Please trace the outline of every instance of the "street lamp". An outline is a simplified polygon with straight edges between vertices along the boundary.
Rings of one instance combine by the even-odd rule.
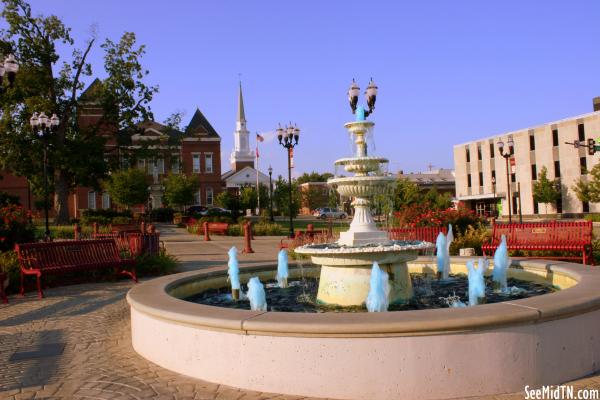
[[[34,133],[42,140],[43,146],[43,165],[44,187],[44,200],[45,222],[45,241],[50,241],[49,216],[49,198],[48,167],[48,140],[50,136],[57,128],[60,123],[60,119],[54,113],[51,118],[47,117],[43,112],[39,114],[36,111],[30,119],[30,124]]]
[[[497,145],[499,153],[505,159],[506,165],[507,192],[507,199],[509,215],[509,223],[513,222],[512,221],[511,202],[511,184],[509,176],[509,159],[514,153],[514,143],[512,137],[509,137],[507,143],[508,150],[505,152],[504,143],[501,141],[498,142]]]
[[[268,169],[269,179],[269,194],[270,208],[269,213],[270,211],[270,221],[274,223],[273,208],[273,203],[272,194],[273,190],[272,181],[272,174],[273,170],[271,166],[270,165]]]
[[[289,207],[290,229],[289,237],[294,239],[294,232],[292,210],[292,203],[293,205],[292,196],[291,163],[291,150],[298,145],[300,130],[297,126],[292,126],[291,123],[283,129],[280,124],[277,130],[277,136],[279,143],[287,150],[288,166],[289,195]]]
[[[353,80],[351,86],[348,91],[349,104],[354,115],[359,108],[364,112],[364,118],[369,116],[374,110],[378,88],[375,84],[372,78],[371,78],[365,93],[367,100],[368,110],[363,110],[363,107],[358,106],[358,98],[360,93],[360,89],[356,83],[354,79]]]
[[[5,74],[7,78],[9,86],[12,88],[18,71],[19,70],[19,66],[15,59],[14,55],[10,54],[5,60],[4,63],[0,62],[0,94],[4,90],[3,85],[3,78]]]

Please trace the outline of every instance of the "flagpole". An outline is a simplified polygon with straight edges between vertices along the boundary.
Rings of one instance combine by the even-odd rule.
[[[257,215],[260,216],[260,200],[259,179],[259,160],[258,145],[259,141],[257,136],[256,141],[256,180],[257,200]]]

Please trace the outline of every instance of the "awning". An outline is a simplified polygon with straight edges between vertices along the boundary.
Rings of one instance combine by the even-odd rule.
[[[460,201],[481,200],[484,199],[493,199],[494,197],[498,198],[502,198],[505,197],[505,193],[497,192],[495,195],[492,193],[481,194],[457,197],[457,200]]]

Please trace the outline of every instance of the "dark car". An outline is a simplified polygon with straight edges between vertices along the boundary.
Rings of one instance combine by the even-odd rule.
[[[203,216],[207,215],[208,211],[208,208],[204,206],[198,205],[194,205],[196,206],[191,206],[187,208],[185,213],[187,216],[191,216],[197,214],[199,214]]]

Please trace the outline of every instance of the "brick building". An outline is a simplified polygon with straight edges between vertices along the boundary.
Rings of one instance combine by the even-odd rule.
[[[161,183],[163,178],[170,173],[176,174],[180,173],[199,176],[200,187],[195,197],[195,204],[212,206],[216,196],[223,188],[221,177],[221,139],[219,135],[200,110],[196,109],[195,113],[183,132],[153,121],[147,121],[139,124],[137,132],[130,136],[118,131],[117,126],[108,122],[102,123],[103,110],[94,94],[101,83],[96,79],[80,96],[81,111],[79,117],[79,123],[82,128],[98,125],[97,134],[105,137],[105,159],[113,168],[139,168],[147,172],[150,195],[149,202],[136,208],[140,211],[163,206],[163,196],[164,188]],[[95,191],[92,187],[77,187],[69,197],[69,213],[72,218],[78,218],[84,209],[105,209],[114,207],[108,193]],[[18,196],[22,204],[31,210],[36,210],[27,178],[15,176],[8,171],[1,171],[0,190]],[[140,157],[140,149],[145,149],[147,154],[151,153],[153,157]]]

